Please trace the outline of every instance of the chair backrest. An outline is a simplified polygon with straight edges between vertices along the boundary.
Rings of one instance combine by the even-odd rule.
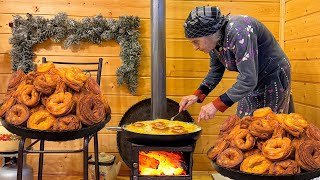
[[[51,62],[55,64],[64,65],[79,66],[82,70],[82,71],[90,74],[91,77],[91,73],[96,72],[96,81],[100,86],[101,76],[102,70],[103,58],[99,58],[97,62],[77,62],[71,61],[73,62],[57,61],[47,61],[46,57],[42,57],[42,63]]]

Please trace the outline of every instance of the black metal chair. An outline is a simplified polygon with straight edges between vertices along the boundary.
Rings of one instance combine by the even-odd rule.
[[[73,149],[67,150],[44,150],[44,144],[46,140],[42,139],[38,139],[28,146],[29,147],[24,148],[26,137],[21,137],[19,146],[18,157],[23,157],[23,153],[39,153],[39,161],[38,176],[38,180],[41,180],[42,178],[43,165],[44,153],[76,153],[83,152],[83,174],[84,180],[88,180],[88,164],[95,164],[95,176],[96,180],[100,179],[99,178],[99,171],[98,148],[98,136],[96,131],[93,135],[88,135],[84,136],[84,143],[82,149],[72,150]],[[99,62],[72,62],[50,61],[55,64],[70,65],[97,65],[97,69],[81,69],[85,72],[91,73],[92,72],[97,72],[96,81],[100,86],[103,58],[99,58]],[[95,162],[88,162],[89,159],[88,154],[88,146],[90,141],[93,136],[94,142],[94,154]],[[23,158],[18,158],[18,163],[17,180],[22,180]],[[40,141],[40,150],[32,150],[31,147]],[[42,63],[46,63],[47,61],[45,57],[42,58]]]

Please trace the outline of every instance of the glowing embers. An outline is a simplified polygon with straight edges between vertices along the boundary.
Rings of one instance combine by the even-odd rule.
[[[153,175],[162,176],[160,175],[167,176],[173,176],[186,175],[187,166],[182,152],[178,152],[158,151],[139,151],[139,175]]]

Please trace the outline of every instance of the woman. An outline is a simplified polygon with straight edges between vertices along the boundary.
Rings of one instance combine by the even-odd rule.
[[[270,107],[275,113],[287,113],[291,88],[291,68],[287,57],[270,31],[259,21],[249,16],[222,16],[218,7],[203,6],[194,8],[190,13],[184,25],[186,38],[190,40],[193,45],[195,50],[200,50],[210,55],[210,70],[205,78],[193,95],[186,96],[181,99],[179,112],[185,110],[191,105],[197,102],[201,103],[210,92],[215,88],[222,78],[225,69],[239,72],[236,83],[223,94],[208,104],[201,107],[199,115],[198,121],[205,119],[212,119],[218,110],[223,112],[229,107],[238,101],[238,105],[236,114],[240,117],[251,115],[256,109],[264,107]]]

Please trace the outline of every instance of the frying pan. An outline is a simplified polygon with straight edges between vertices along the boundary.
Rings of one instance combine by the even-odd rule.
[[[141,145],[145,145],[170,146],[178,146],[189,145],[195,143],[200,136],[202,130],[200,129],[194,132],[183,134],[177,134],[163,135],[145,134],[129,131],[126,129],[126,125],[122,125],[124,126],[116,127],[106,127],[107,130],[111,130],[122,131],[124,134],[127,140],[132,143]]]

